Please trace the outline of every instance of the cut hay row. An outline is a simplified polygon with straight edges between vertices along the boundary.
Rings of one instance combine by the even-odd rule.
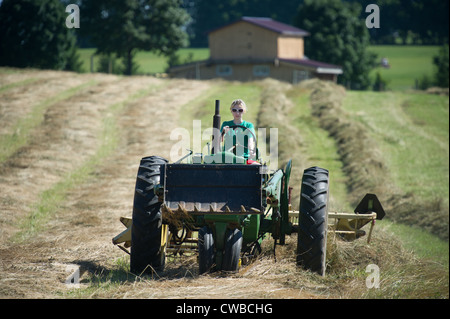
[[[288,246],[278,248],[277,256],[284,262],[277,264],[277,280],[284,282],[284,286],[303,290],[321,298],[332,297],[338,295],[342,298],[415,298],[443,297],[448,296],[448,275],[445,275],[445,267],[431,262],[420,260],[411,252],[405,249],[397,237],[384,229],[376,227],[370,246],[364,238],[353,242],[345,242],[331,233],[328,239],[327,258],[327,277],[321,280],[295,268],[294,254],[296,238],[287,237]],[[310,95],[311,115],[317,119],[318,126],[328,132],[331,138],[335,140],[344,171],[352,185],[347,186],[349,200],[352,206],[356,205],[363,195],[369,192],[373,192],[383,198],[390,198],[386,189],[392,189],[395,185],[389,186],[389,176],[381,154],[375,142],[364,131],[364,127],[352,121],[340,107],[346,93],[344,88],[330,83],[313,80],[304,82],[298,86],[289,88],[276,82],[266,81],[261,100],[261,110],[258,117],[259,123],[269,124],[283,128],[280,132],[289,143],[279,145],[280,161],[290,158],[295,158],[303,171],[305,162],[309,164],[305,154],[301,129],[297,129],[291,125],[296,119],[292,115],[291,103],[285,95],[294,90],[303,90]],[[365,282],[367,275],[365,268],[371,264],[377,265],[383,273],[381,289],[368,289]],[[265,272],[264,262],[250,266],[246,273]],[[385,208],[391,213],[392,205],[387,204]],[[285,274],[285,278],[279,277],[280,272]],[[440,283],[436,286],[432,284],[433,280]],[[264,105],[268,111],[263,113]],[[274,108],[278,112],[269,112]],[[403,206],[404,211],[409,210]]]
[[[352,206],[357,204],[363,194],[368,193],[375,193],[381,200],[385,209],[389,211],[389,218],[399,222],[420,227],[443,239],[448,241],[448,209],[443,208],[440,201],[420,202],[410,193],[403,193],[392,181],[390,175],[376,142],[367,134],[366,129],[363,125],[351,120],[349,115],[342,108],[342,101],[345,96],[345,89],[332,83],[313,80],[304,82],[301,86],[311,90],[310,101],[313,115],[317,117],[321,127],[328,131],[330,135],[336,142],[345,174],[349,177],[347,185]]]
[[[1,240],[0,245],[0,297],[53,298],[64,295],[68,290],[65,285],[66,265],[80,265],[82,270],[82,281],[87,280],[91,282],[87,288],[90,292],[97,275],[102,278],[113,270],[116,257],[124,258],[124,253],[111,244],[112,236],[122,230],[119,217],[130,213],[137,166],[141,157],[151,154],[158,154],[168,157],[171,145],[170,132],[177,125],[180,106],[197,97],[208,85],[182,80],[166,81],[149,77],[121,77],[102,75],[80,75],[87,78],[100,78],[97,84],[83,89],[73,98],[52,103],[44,112],[44,121],[33,129],[29,141],[3,163],[0,175],[0,206]],[[29,185],[28,191],[23,192],[25,185]]]
[[[12,215],[13,220],[23,220],[15,224],[15,228],[3,227],[1,237],[10,235],[10,231],[17,231],[17,226],[25,228],[25,232],[32,229],[40,223],[41,216],[46,216],[49,208],[55,205],[61,196],[60,191],[75,183],[79,176],[86,175],[86,165],[95,155],[102,146],[103,123],[111,113],[111,108],[119,101],[124,99],[146,86],[145,82],[137,86],[129,80],[121,80],[117,77],[98,75],[94,76],[98,83],[91,83],[92,77],[73,74],[75,83],[86,81],[91,84],[82,88],[76,95],[67,96],[63,99],[57,99],[42,109],[42,113],[36,114],[35,126],[29,128],[26,144],[22,145],[4,161],[1,167],[2,209],[2,219]],[[60,93],[51,91],[44,96],[44,100],[52,100]],[[32,86],[27,89],[32,92],[41,90],[40,86]],[[69,82],[63,73],[61,82]]]
[[[297,209],[299,201],[301,180],[302,175],[305,168],[305,159],[300,151],[303,143],[301,134],[298,130],[292,123],[291,113],[294,106],[292,102],[286,95],[288,90],[292,89],[292,85],[269,79],[265,79],[262,83],[263,88],[261,96],[260,109],[257,118],[257,123],[258,127],[274,128],[278,128],[278,168],[284,168],[288,161],[292,159],[292,170],[289,185],[293,187],[291,201],[294,208]],[[267,144],[270,140],[270,135],[267,133]]]

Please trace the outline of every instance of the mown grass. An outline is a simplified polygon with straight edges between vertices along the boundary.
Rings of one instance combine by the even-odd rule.
[[[414,88],[416,84],[416,80],[419,81],[426,75],[431,80],[435,71],[432,61],[433,57],[438,53],[439,47],[437,46],[391,45],[379,45],[377,46],[370,46],[369,51],[376,53],[380,59],[385,56],[388,60],[390,65],[389,69],[379,67],[371,72],[370,76],[373,80],[377,72],[379,72],[383,79],[388,81],[387,85],[388,89],[395,90],[404,90]]]
[[[448,240],[439,239],[448,236],[448,206],[443,198],[438,201],[439,205],[434,205],[436,194],[446,194],[448,190],[448,148],[444,142],[448,137],[448,100],[437,98],[443,105],[437,102],[432,103],[435,108],[430,108],[430,103],[416,104],[408,111],[417,120],[424,109],[437,114],[425,116],[426,120],[419,122],[423,126],[442,123],[440,128],[429,129],[414,127],[414,121],[402,112],[406,104],[400,97],[408,98],[415,101],[415,97],[401,92],[393,93],[357,92],[347,91],[343,96],[338,87],[313,82],[308,86],[312,89],[311,100],[314,116],[320,120],[317,126],[325,128],[336,142],[339,159],[343,163],[347,177],[347,189],[348,195],[371,188],[377,189],[384,206],[389,220],[401,220],[402,224],[380,221],[383,238],[376,239],[376,250],[364,248],[367,255],[372,255],[378,265],[383,264],[384,272],[388,277],[385,282],[383,290],[375,290],[363,293],[364,298],[445,298],[448,294],[448,273],[448,254]],[[409,181],[399,179],[395,171],[401,171],[405,165],[411,165]],[[403,190],[409,194],[396,197],[410,202],[402,203],[383,202],[395,193],[402,194]],[[418,180],[430,192],[419,192],[411,184],[411,180]],[[337,248],[359,249],[361,242],[357,241],[353,244],[339,244]],[[392,149],[386,150],[383,146],[399,140],[406,140]],[[426,168],[419,167],[428,159],[432,162],[435,157],[442,159]],[[398,262],[388,254],[396,251],[399,259],[406,257],[404,261]],[[349,252],[341,251],[336,256],[339,260]],[[348,267],[354,262],[348,259],[343,266]],[[403,214],[402,219],[396,217],[400,210]],[[383,95],[387,99],[382,101],[376,100]],[[354,183],[361,184],[356,189],[352,189]],[[398,242],[398,247],[390,245],[390,242]],[[430,101],[437,101],[435,96],[430,96]],[[363,175],[363,180],[359,181],[358,173]],[[439,132],[436,137],[432,133],[435,129]],[[432,174],[435,169],[442,175]],[[407,250],[414,251],[409,257]],[[430,174],[434,182],[429,183]],[[347,104],[353,98],[355,103]],[[436,120],[444,115],[445,119]],[[425,98],[421,102],[429,100]]]
[[[31,77],[21,81],[11,83],[0,87],[0,93],[1,93],[12,88],[23,86],[33,83],[39,80],[40,79]],[[2,71],[1,69],[0,74],[3,73]],[[11,73],[15,73],[13,72],[11,71]]]
[[[26,117],[22,118],[15,123],[12,129],[12,134],[5,134],[0,136],[0,163],[3,162],[16,151],[27,143],[32,129],[40,125],[44,118],[44,113],[51,105],[69,98],[73,96],[85,88],[95,85],[95,81],[92,80],[72,88],[68,89],[48,98],[41,102],[33,106],[31,112]]]
[[[51,188],[41,192],[39,201],[32,206],[29,214],[22,222],[20,226],[21,231],[17,232],[14,236],[12,240],[16,242],[21,242],[26,240],[33,234],[40,231],[49,220],[58,210],[64,204],[68,191],[88,180],[105,158],[106,158],[117,148],[120,138],[120,131],[117,122],[117,118],[126,105],[144,96],[156,88],[152,86],[148,89],[143,89],[125,99],[125,100],[112,104],[105,112],[106,115],[102,122],[102,130],[98,138],[100,141],[100,146],[94,154],[77,168],[70,172]]]
[[[278,290],[293,289],[292,293],[301,292],[307,297],[319,298],[382,299],[448,298],[448,269],[440,263],[430,259],[418,258],[407,246],[406,248],[389,227],[377,227],[373,235],[372,242],[368,245],[364,239],[350,242],[342,241],[329,232],[327,254],[327,275],[322,277],[296,266],[295,260],[296,236],[288,236],[284,246],[277,246],[276,252],[277,258],[274,260],[273,243],[270,239],[262,243],[262,253],[255,262],[242,266],[239,273],[226,275],[239,286],[241,279],[250,279],[262,287],[276,282]],[[150,296],[158,298],[187,298],[176,287],[183,289],[192,285],[195,294],[201,298],[210,292],[194,290],[203,284],[211,287],[208,276],[198,276],[195,259],[183,257],[183,261],[166,263],[166,269],[162,272],[155,272],[151,275],[137,276],[129,272],[129,258],[119,258],[108,268],[90,269],[88,276],[82,275],[80,288],[62,292],[62,297],[75,298],[146,298]],[[368,265],[377,265],[379,272],[379,287],[370,287]],[[209,278],[220,281],[224,274],[212,274]],[[171,288],[171,292],[165,292],[161,287]],[[236,293],[245,294],[242,289],[237,289]],[[270,298],[279,298],[277,294],[272,294]],[[217,286],[218,291],[222,288]],[[229,294],[224,295],[227,299]]]
[[[353,120],[363,124],[380,149],[392,179],[391,181],[406,193],[412,193],[421,201],[442,201],[443,206],[448,206],[449,188],[449,150],[448,146],[449,136],[449,110],[448,97],[418,93],[387,92],[383,93],[371,92],[359,92],[349,91],[343,103],[343,108],[348,111]]]
[[[394,223],[389,221],[383,221],[381,226],[388,232],[390,232],[401,238],[403,244],[406,249],[413,251],[420,258],[434,261],[438,263],[448,270],[449,268],[449,246],[448,242],[444,241],[424,230],[416,227],[413,227],[398,223]]]
[[[385,225],[381,222],[375,228],[376,234],[371,244],[367,245],[364,239],[350,243],[340,242],[330,252],[330,271],[326,278],[319,278],[296,268],[293,261],[278,263],[275,271],[270,274],[263,268],[264,273],[292,288],[313,291],[325,297],[364,298],[448,298],[448,242],[441,241],[421,230],[392,223]],[[416,167],[428,156],[433,156],[448,140],[448,104],[443,103],[443,98],[429,95],[407,94],[393,92],[379,93],[349,91],[342,106],[348,119],[362,124],[381,150],[387,162],[391,156],[390,172],[402,169],[407,160],[411,168],[406,170],[412,177],[405,179],[400,175],[388,174],[399,189],[404,187],[414,194],[417,186],[410,182],[416,179],[422,180],[422,187],[432,190],[422,193],[423,198],[428,198],[429,194],[438,194],[433,188],[444,186],[443,199],[448,192],[448,178],[438,176],[433,165],[425,171]],[[295,87],[291,90],[280,90],[292,104],[280,125],[289,124],[301,135],[300,151],[304,165],[315,164],[331,169],[331,192],[340,200],[337,206],[345,207],[346,179],[341,160],[337,154],[338,146],[325,130],[321,128],[309,105],[309,94]],[[245,118],[257,124],[262,106],[273,121],[278,111],[276,102],[263,101],[270,96],[271,87],[259,82],[243,83],[217,81],[203,97],[182,108],[183,125],[192,125],[192,119],[200,119],[204,129],[211,126],[215,99],[221,100],[222,121],[227,119],[229,104],[234,98],[242,98],[248,103],[249,111]],[[29,220],[23,225],[22,239],[39,230],[43,224],[63,202],[67,191],[87,179],[97,166],[117,145],[118,132],[116,119],[127,103],[145,93],[140,91],[136,96],[112,105],[108,111],[113,116],[105,117],[101,137],[101,145],[96,154],[77,170],[68,174],[59,184],[43,193],[40,201],[34,208]],[[88,287],[69,293],[66,297],[125,296],[132,286],[141,279],[128,273],[128,263],[122,260],[117,262],[110,270],[92,274],[85,282]],[[365,268],[369,262],[381,266],[381,289],[367,289],[365,282],[367,275]],[[448,177],[448,148],[445,166],[436,158],[437,167],[446,167]],[[430,174],[433,181],[444,181],[429,184]],[[180,279],[180,284],[189,283]]]
[[[78,298],[90,298],[95,297],[96,294],[100,292],[106,292],[115,290],[119,287],[123,287],[127,283],[135,283],[139,278],[129,272],[129,258],[117,258],[114,263],[111,269],[100,268],[98,269],[89,269],[89,275],[80,277],[79,287],[59,292],[57,293],[65,298],[75,299]]]
[[[281,283],[285,287],[301,290],[320,298],[390,298],[448,298],[448,261],[448,244],[424,231],[390,222],[377,222],[371,244],[366,244],[366,237],[353,242],[345,242],[329,234],[328,271],[326,278],[316,276],[295,266],[294,256],[296,244],[296,236],[288,236],[288,245],[277,248],[277,263],[273,259],[273,244],[271,240],[265,241],[263,255],[256,263],[248,266],[239,274],[235,275],[237,281],[241,278],[252,278],[256,281],[261,279],[261,273],[268,279]],[[335,203],[337,210],[348,207],[346,179],[335,141],[320,125],[317,119],[312,113],[309,91],[294,87],[288,89],[276,82],[237,83],[217,81],[201,99],[183,106],[182,120],[183,126],[189,127],[194,119],[201,120],[204,128],[211,127],[215,98],[222,101],[222,120],[227,120],[228,102],[238,97],[244,99],[249,106],[248,120],[262,124],[260,114],[264,108],[273,125],[289,124],[291,129],[296,129],[301,136],[299,149],[293,147],[284,152],[294,154],[300,149],[302,165],[316,164],[330,169],[330,190],[337,199]],[[156,284],[148,277],[138,277],[128,272],[128,259],[120,259],[108,270],[92,272],[86,279],[82,279],[83,288],[63,293],[64,297],[74,298],[99,297],[147,296],[151,294]],[[163,274],[155,274],[169,286],[176,285],[185,286],[204,279],[194,274],[190,274],[193,265],[179,267],[168,263],[168,268]],[[380,288],[369,288],[366,283],[367,275],[366,267],[370,264],[376,264],[380,269]],[[271,102],[279,99],[284,93],[287,98],[283,103],[293,104],[281,106],[289,109],[288,118],[282,117],[281,123],[275,121],[276,113],[279,109]],[[188,273],[191,275],[170,277],[174,267],[181,273]],[[365,107],[352,111],[352,115],[359,112]]]
[[[302,146],[301,155],[304,159],[306,167],[317,166],[328,169],[330,173],[330,211],[349,212],[351,208],[348,201],[347,196],[346,182],[347,178],[342,169],[342,163],[338,155],[338,151],[335,141],[329,136],[328,132],[320,127],[317,119],[312,114],[311,107],[309,102],[310,92],[296,87],[287,92],[287,96],[295,103],[291,117],[293,122],[302,138]]]

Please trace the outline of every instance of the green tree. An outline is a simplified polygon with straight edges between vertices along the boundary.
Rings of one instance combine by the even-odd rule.
[[[377,72],[375,78],[372,89],[375,91],[383,91],[387,90],[387,87],[388,81],[383,78],[379,72]]]
[[[59,0],[3,0],[0,7],[0,65],[19,67],[29,67],[64,70],[71,70],[80,71],[81,65],[76,49],[76,38],[73,30],[66,27],[65,23],[67,16],[65,8]]]
[[[182,7],[180,0],[82,0],[80,2],[82,34],[88,36],[97,49],[97,53],[109,55],[114,54],[125,60],[125,74],[131,75],[133,68],[133,58],[138,50],[153,51],[167,56],[171,55],[180,48],[188,44],[188,37],[183,28],[189,21],[190,17]]]
[[[449,87],[449,45],[447,44],[443,45],[439,51],[438,55],[434,56],[433,59],[433,63],[436,67],[436,70],[434,78],[434,84],[440,87]]]
[[[311,35],[305,39],[305,55],[312,59],[342,66],[343,72],[338,81],[343,84],[352,89],[366,89],[370,87],[369,71],[376,65],[376,55],[371,53],[366,50],[370,40],[368,31],[364,20],[360,19],[361,7],[358,3],[350,3],[337,0],[305,0],[303,4],[299,6],[296,18],[294,24],[299,27],[310,32]]]
[[[380,9],[380,28],[374,28],[369,30],[371,37],[372,43],[401,43],[405,44],[409,43],[422,44],[437,44],[448,43],[449,33],[449,1],[444,0],[358,0],[364,9],[370,3],[376,3]],[[363,20],[368,15],[363,10],[361,17]],[[345,0],[351,2],[355,0]]]
[[[449,1],[445,0],[416,0],[410,1],[412,8],[411,19],[407,25],[417,36],[420,40],[420,44],[437,44],[448,43],[449,37]],[[402,0],[405,2],[408,0]]]

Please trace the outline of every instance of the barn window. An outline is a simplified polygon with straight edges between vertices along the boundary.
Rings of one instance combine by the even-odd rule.
[[[270,72],[270,70],[269,66],[265,65],[256,65],[254,66],[253,67],[253,75],[256,76],[268,76]]]
[[[216,74],[219,76],[228,76],[232,75],[232,67],[229,65],[217,65],[216,70]]]
[[[293,84],[296,84],[304,80],[306,80],[310,78],[310,72],[305,70],[294,70],[293,73]]]

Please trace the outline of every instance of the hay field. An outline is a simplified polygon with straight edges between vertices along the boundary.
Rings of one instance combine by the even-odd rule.
[[[414,188],[403,192],[402,183],[395,174],[394,160],[387,162],[383,152],[385,146],[370,134],[359,131],[365,117],[351,109],[359,97],[341,88],[314,81],[295,86],[269,80],[249,83],[163,79],[142,76],[126,77],[108,75],[0,68],[0,298],[217,298],[236,299],[259,298],[263,299],[388,298],[448,298],[448,201],[440,200],[432,212],[443,228],[430,228],[431,222],[420,224],[405,215],[414,209],[407,209],[402,218],[394,218],[395,204],[404,206],[401,201],[390,202],[390,194],[406,199],[413,195],[414,201],[407,200],[408,205],[429,205],[427,194],[414,196]],[[193,119],[201,119],[204,129],[211,125],[215,98],[222,101],[222,119],[227,119],[226,105],[234,98],[243,98],[250,108],[246,118],[260,127],[279,128],[279,165],[292,158],[294,166],[291,184],[294,188],[294,203],[298,203],[299,183],[303,169],[313,165],[329,168],[331,172],[331,210],[351,209],[360,192],[377,190],[391,220],[386,226],[382,221],[376,226],[372,242],[368,245],[364,240],[346,242],[329,235],[327,276],[323,278],[297,268],[295,262],[296,236],[289,237],[286,246],[277,246],[275,260],[271,239],[264,244],[262,256],[252,264],[242,267],[239,273],[227,276],[213,275],[199,276],[195,257],[170,259],[164,272],[147,277],[139,277],[129,272],[129,257],[111,243],[111,238],[123,230],[118,217],[131,215],[137,166],[141,157],[156,154],[170,159],[170,150],[175,142],[169,135],[177,128],[191,129]],[[424,258],[405,246],[389,225],[395,221],[416,226],[440,236],[447,253],[446,259]],[[380,289],[366,287],[366,267],[370,264],[377,264],[381,270]],[[74,265],[81,267],[80,285],[77,289],[64,283]],[[446,137],[425,128],[416,134],[430,136],[439,145],[448,142],[448,120]],[[364,161],[352,158],[353,151],[347,148],[346,140],[363,145],[360,149]],[[447,163],[439,168],[447,181],[447,186],[438,181],[431,188],[448,190],[448,152]],[[388,193],[384,188],[386,181],[393,185]],[[363,179],[364,172],[376,178]],[[376,122],[370,124],[373,131],[377,129]],[[346,137],[339,137],[341,130],[347,133]]]

